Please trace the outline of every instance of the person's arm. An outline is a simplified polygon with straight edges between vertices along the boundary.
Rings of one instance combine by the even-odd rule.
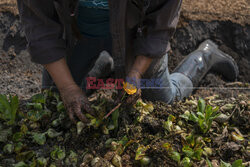
[[[146,11],[143,19],[138,28],[138,32],[137,37],[135,40],[135,52],[137,56],[135,61],[127,77],[135,78],[138,81],[141,79],[142,75],[146,72],[150,65],[153,59],[160,58],[165,55],[168,50],[169,42],[170,39],[173,35],[175,31],[178,21],[182,0],[160,0],[158,1],[149,1],[150,3]],[[132,96],[128,99],[128,103],[135,103],[140,96],[140,90],[138,90],[136,94]]]
[[[128,77],[139,79],[141,79],[142,75],[146,72],[150,65],[152,61],[152,58],[151,58],[144,56],[137,56],[133,65],[129,72]]]
[[[66,63],[66,62],[65,58],[63,58],[59,60],[48,64],[45,64],[44,66],[51,76],[56,85],[59,90],[62,90],[66,88],[76,86],[76,85],[73,79],[69,69]]]
[[[19,13],[23,28],[25,32],[26,37],[28,44],[28,49],[31,56],[31,60],[36,63],[41,64],[48,64],[56,61],[63,58],[67,56],[66,49],[66,44],[63,38],[63,33],[64,29],[58,18],[57,11],[55,10],[54,1],[50,0],[42,0],[44,1],[36,0],[17,0],[18,4]]]
[[[152,58],[160,58],[165,55],[168,50],[169,42],[175,31],[178,22],[180,11],[182,0],[160,0],[156,1],[152,0],[149,0],[149,5],[145,12],[145,15],[141,24],[138,28],[137,38],[135,40],[135,49],[136,55],[141,55]]]
[[[65,106],[68,111],[70,119],[75,122],[74,116],[76,115],[82,122],[87,122],[86,118],[81,112],[81,108],[84,108],[86,111],[91,112],[90,105],[84,93],[75,83],[71,75],[68,67],[66,63],[65,58],[67,54],[66,49],[66,45],[64,39],[62,38],[63,34],[63,29],[62,25],[58,19],[59,18],[55,9],[54,2],[56,1],[48,0],[43,0],[42,2],[39,0],[17,0],[19,12],[21,20],[26,36],[28,43],[28,48],[33,62],[41,64],[46,68],[59,89],[62,98]]]

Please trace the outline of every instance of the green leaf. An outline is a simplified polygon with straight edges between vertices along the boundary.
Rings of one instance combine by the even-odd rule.
[[[11,110],[11,118],[10,122],[11,126],[15,121],[16,115],[18,109],[19,103],[19,101],[17,96],[11,97],[13,96],[10,96],[10,100]]]
[[[118,125],[119,113],[119,109],[116,109],[112,114],[112,118],[113,124],[116,130],[117,128],[118,130]]]
[[[78,156],[75,152],[71,150],[69,155],[68,158],[70,163],[73,164],[71,163],[76,164],[78,160]]]
[[[184,114],[183,114],[178,117],[182,118],[186,120],[189,120],[189,116]]]
[[[210,117],[209,120],[213,120],[221,115],[221,113],[216,114],[215,112],[215,115]]]
[[[10,154],[13,153],[14,149],[14,145],[12,144],[6,144],[3,148],[4,153]]]
[[[206,106],[205,102],[201,97],[198,102],[198,112],[204,113],[205,112],[205,108]]]
[[[174,131],[173,130],[173,125],[172,121],[168,121],[170,120],[166,121],[163,123],[163,128],[169,131],[170,132]]]
[[[170,155],[173,160],[179,163],[181,158],[180,153],[173,151],[175,152],[170,153],[172,154]]]
[[[164,148],[169,152],[174,150],[173,149],[170,143],[165,143],[161,146]]]
[[[192,164],[191,160],[187,157],[183,158],[183,160],[181,162],[181,166],[186,167],[191,167],[192,165]]]
[[[13,125],[15,122],[16,115],[19,104],[19,101],[17,96],[12,97],[10,94],[9,99],[9,101],[6,95],[1,95],[0,93],[0,118],[6,121],[8,121],[7,124],[9,125]]]
[[[58,132],[51,128],[49,128],[46,133],[47,134],[49,138],[54,138],[59,136],[62,135],[62,132]]]
[[[32,102],[34,103],[38,103],[45,104],[46,100],[45,96],[43,95],[45,94],[40,93],[42,94],[37,94],[31,97]]]
[[[18,132],[14,134],[12,138],[14,142],[19,142],[23,139],[24,135],[22,132]]]
[[[25,151],[27,152],[23,152],[18,154],[17,153],[16,160],[21,161],[27,161],[34,157],[35,155],[36,154],[32,151]]]
[[[193,149],[188,146],[184,146],[182,149],[183,153],[185,153],[185,155],[191,158],[193,157],[194,153],[194,151],[192,150]]]
[[[199,118],[200,119],[204,119],[205,117],[205,115],[203,113],[199,112],[197,112],[197,114]]]
[[[54,160],[58,159],[57,158],[57,149],[53,150],[50,154],[51,158]]]
[[[196,160],[200,160],[203,152],[204,151],[200,148],[196,148],[195,150],[194,148],[194,153],[192,158]]]
[[[189,117],[189,121],[190,120],[194,122],[198,122],[199,119],[198,118],[192,111]]]
[[[27,164],[22,161],[20,162],[19,162],[13,165],[13,167],[29,167]]]
[[[227,163],[222,160],[221,159],[220,167],[232,167],[230,163]]]
[[[174,122],[176,119],[176,117],[170,114],[168,118],[168,121]]]
[[[148,146],[140,145],[137,150],[136,153],[135,161],[136,160],[140,160],[146,155],[146,151],[151,147]]]
[[[59,160],[63,160],[64,159],[66,155],[64,151],[60,149],[57,151],[57,156]]]
[[[52,159],[56,160],[60,159],[58,160],[63,160],[65,157],[66,156],[65,151],[58,147],[54,147],[56,148],[50,153],[52,154],[50,154]]]
[[[42,167],[46,167],[47,165],[47,160],[43,157],[39,157],[37,160],[38,165],[37,163],[37,165]]]
[[[6,129],[0,130],[0,135],[1,133],[0,138],[0,142],[4,142],[3,143],[7,142],[9,136],[12,135],[12,128],[10,128]]]
[[[213,167],[213,166],[210,160],[207,158],[206,160],[208,167]]]
[[[58,112],[65,111],[65,108],[63,102],[59,101],[61,102],[57,103],[57,110]]]
[[[22,125],[21,126],[20,131],[24,134],[26,134],[28,131],[28,127],[24,124]]]
[[[43,107],[41,103],[27,103],[26,105],[28,109],[29,109],[40,110],[38,111],[43,110]]]
[[[35,122],[41,120],[44,116],[48,114],[47,112],[42,110],[43,111],[37,110],[30,110],[27,114],[27,118],[30,120]]]
[[[212,107],[213,106],[207,106],[206,109],[205,116],[205,120],[209,120],[209,119],[211,116],[213,112]]]
[[[20,151],[24,148],[24,144],[20,142],[16,143],[15,142],[14,151],[16,153],[22,152]]]
[[[117,142],[122,145],[123,145],[123,146],[127,144],[129,140],[128,140],[127,136],[125,136],[119,141]]]
[[[44,145],[46,141],[46,137],[44,133],[33,133],[33,141],[36,143],[40,145]]]
[[[6,95],[1,95],[0,93],[0,110],[1,114],[3,117],[3,119],[9,118],[10,116],[11,107],[8,100]]]
[[[186,138],[185,138],[188,144],[192,147],[195,145],[195,139],[193,134],[188,135]]]
[[[207,130],[208,126],[205,121],[206,120],[200,119],[199,118],[198,124],[199,122],[199,126],[202,132],[202,133],[206,133],[208,129]]]
[[[232,163],[232,167],[244,167],[242,163],[242,159],[238,159],[240,160],[237,160]]]

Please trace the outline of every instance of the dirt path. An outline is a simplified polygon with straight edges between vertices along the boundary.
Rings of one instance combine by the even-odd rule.
[[[250,4],[249,0],[184,0],[183,3],[182,12],[183,16],[187,19],[195,20],[210,21],[214,20],[227,21],[229,20],[235,23],[243,24],[250,24]]]

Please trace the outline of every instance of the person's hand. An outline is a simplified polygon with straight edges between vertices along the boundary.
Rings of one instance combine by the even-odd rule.
[[[91,109],[90,104],[84,92],[76,85],[72,85],[68,86],[59,90],[63,101],[66,109],[68,111],[69,117],[75,124],[77,122],[75,118],[76,117],[81,121],[84,123],[88,123],[89,121],[84,115],[81,110],[81,109],[85,109],[86,111],[92,115],[95,115],[93,110]]]
[[[127,85],[127,90],[132,88],[129,87],[131,86],[136,88],[136,92],[135,93],[132,91],[126,92],[124,89],[124,88],[118,92],[118,98],[116,102],[117,104],[122,103],[123,100],[125,96],[127,97],[125,103],[128,106],[134,105],[136,102],[141,96],[140,82],[141,76],[139,72],[135,70],[132,69],[128,75],[126,79],[126,83],[130,85]]]

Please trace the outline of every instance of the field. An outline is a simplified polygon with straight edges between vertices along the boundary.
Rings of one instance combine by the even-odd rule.
[[[171,72],[183,58],[195,49],[203,40],[210,39],[219,45],[219,48],[234,58],[239,66],[240,75],[237,82],[229,82],[219,75],[211,73],[207,74],[200,85],[200,89],[195,90],[191,97],[180,102],[176,102],[172,105],[156,102],[138,101],[133,108],[124,107],[119,109],[108,118],[103,120],[103,116],[113,108],[114,99],[112,95],[116,93],[102,90],[96,92],[89,97],[98,115],[90,118],[92,123],[84,126],[79,122],[76,126],[70,122],[58,94],[47,91],[40,95],[41,77],[42,67],[31,62],[26,47],[27,42],[19,20],[15,0],[1,0],[0,5],[0,115],[0,166],[6,167],[11,166],[81,166],[106,167],[117,166],[166,166],[173,167],[182,166],[186,167],[190,166],[199,167],[207,166],[218,167],[232,167],[250,166],[250,147],[249,143],[250,95],[250,5],[247,0],[184,0],[182,7],[182,12],[177,31],[171,42],[172,49],[169,58],[169,66]]]

